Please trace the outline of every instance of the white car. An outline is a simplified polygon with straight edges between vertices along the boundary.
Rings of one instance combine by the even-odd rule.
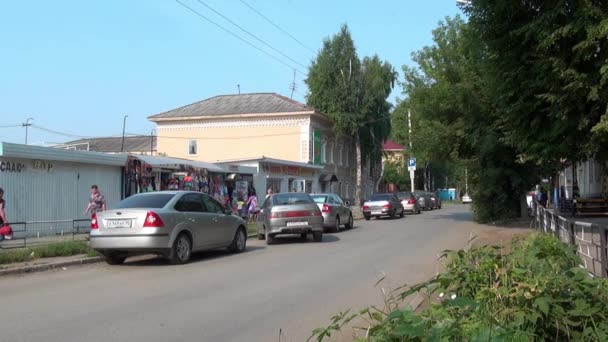
[[[472,201],[471,197],[467,194],[465,194],[461,199],[463,204],[468,204],[472,203]]]

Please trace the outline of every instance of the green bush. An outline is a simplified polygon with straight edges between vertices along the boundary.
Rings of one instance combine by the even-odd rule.
[[[314,330],[312,338],[321,341],[356,317],[365,317],[369,324],[366,341],[542,341],[546,340],[563,341],[608,341],[608,280],[591,277],[587,270],[580,267],[580,260],[570,248],[550,235],[534,234],[524,239],[517,239],[512,243],[512,253],[504,254],[500,248],[486,246],[467,250],[445,252],[446,270],[431,280],[408,289],[395,291],[387,301],[387,310],[368,308],[353,314],[343,313],[334,317],[331,326]],[[440,300],[418,314],[410,308],[400,308],[401,301],[412,294],[425,290]]]

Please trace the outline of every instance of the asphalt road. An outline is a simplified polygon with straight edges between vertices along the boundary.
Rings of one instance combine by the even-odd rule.
[[[221,251],[197,255],[189,265],[172,266],[159,259],[130,262],[118,267],[99,264],[21,276],[0,278],[0,340],[5,341],[252,341],[278,341],[281,330],[281,341],[305,341],[313,329],[328,322],[330,317],[341,310],[382,303],[381,288],[373,286],[384,273],[388,279],[381,284],[387,288],[416,283],[431,277],[437,270],[436,255],[444,249],[464,247],[471,230],[469,207],[454,206],[449,208],[393,220],[357,221],[354,229],[325,235],[323,243],[301,242],[297,239],[287,239],[278,245],[266,246],[263,241],[249,240],[247,252],[236,256]]]

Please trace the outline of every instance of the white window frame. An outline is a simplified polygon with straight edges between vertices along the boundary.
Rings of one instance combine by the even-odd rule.
[[[327,146],[328,142],[325,140],[322,141],[321,159],[323,164],[327,163]]]
[[[199,155],[198,154],[198,140],[194,139],[192,139],[188,141],[188,155],[193,156]],[[194,153],[192,153],[192,145],[194,145]]]
[[[342,143],[339,147],[338,164],[338,165],[342,166],[344,158],[343,160],[344,147]]]
[[[330,142],[329,145],[329,154],[328,163],[330,164],[334,164],[334,146],[333,142]]]

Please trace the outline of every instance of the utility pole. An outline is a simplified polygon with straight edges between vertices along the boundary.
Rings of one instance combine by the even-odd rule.
[[[23,127],[25,127],[25,143],[27,146],[28,142],[28,127],[33,125],[32,124],[31,121],[33,121],[33,118],[28,118],[25,123],[22,124]]]
[[[291,97],[289,98],[293,99],[293,95],[296,88],[296,82],[295,84],[296,75],[296,71],[294,68],[293,73],[293,80],[290,86],[291,92]]]
[[[240,84],[237,84],[238,92],[239,96],[241,93],[240,88]]]
[[[408,109],[408,134],[409,140],[410,158],[413,158],[412,151],[412,132],[411,115],[411,111],[412,110]],[[413,193],[415,189],[414,182],[415,174],[415,170],[411,169],[410,172],[411,190]]]
[[[151,156],[154,155],[154,136],[155,130],[153,130],[155,129],[151,130],[151,137],[150,154]]]
[[[121,152],[124,152],[125,134],[126,124],[126,120],[128,116],[129,115],[124,115],[123,120],[122,140],[121,147]]]

